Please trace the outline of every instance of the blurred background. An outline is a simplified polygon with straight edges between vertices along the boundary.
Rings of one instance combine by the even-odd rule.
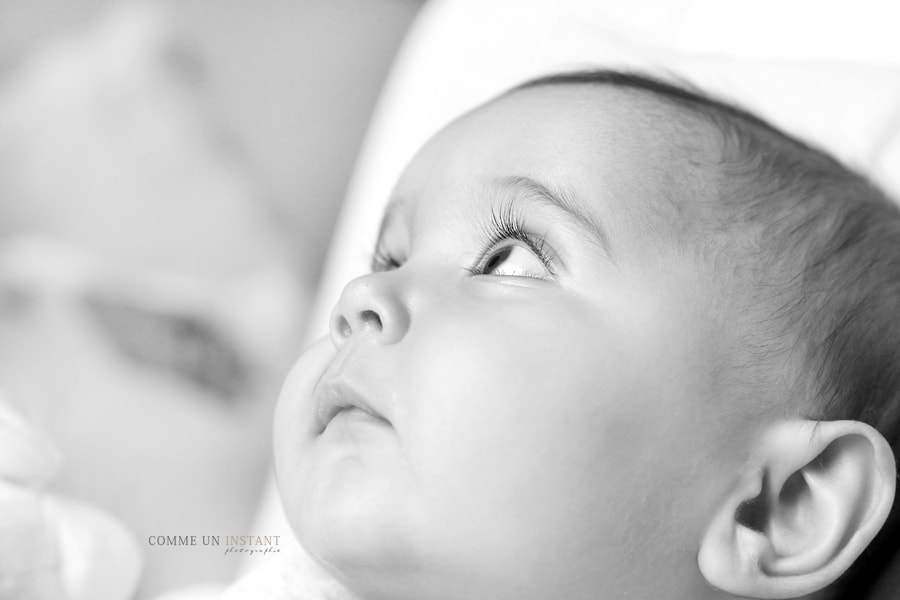
[[[269,473],[271,412],[282,378],[299,351],[308,309],[360,141],[392,57],[422,2],[412,0],[157,0],[1,0],[0,5],[0,389],[58,445],[67,461],[52,491],[98,505],[122,520],[134,533],[146,561],[139,599],[190,584],[231,580],[240,559],[201,549],[151,548],[145,542],[150,535],[245,535],[248,531],[263,483]]]

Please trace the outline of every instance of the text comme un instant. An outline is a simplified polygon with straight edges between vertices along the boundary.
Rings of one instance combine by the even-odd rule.
[[[151,536],[147,539],[150,546],[195,546],[199,545],[210,546],[223,545],[222,538],[224,538],[224,545],[231,546],[278,546],[280,535],[270,536],[220,536],[216,535],[208,536],[187,535],[185,536]]]

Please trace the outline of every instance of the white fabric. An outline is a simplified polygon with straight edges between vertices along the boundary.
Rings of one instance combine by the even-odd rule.
[[[398,56],[370,128],[340,220],[312,316],[310,340],[327,333],[327,318],[345,283],[366,271],[383,208],[404,166],[423,143],[449,121],[513,85],[544,73],[600,66],[631,69],[685,78],[711,93],[754,111],[790,132],[823,147],[872,176],[896,196],[900,195],[900,43],[898,11],[890,1],[827,2],[807,0],[770,0],[742,3],[707,0],[604,2],[592,0],[434,0],[425,6]],[[273,486],[263,504],[259,530],[289,538]]]
[[[129,531],[115,518],[98,509],[50,493],[45,487],[55,478],[64,458],[48,438],[22,416],[0,389],[0,599],[16,598],[22,600],[65,597],[69,600],[122,600],[132,596],[137,586],[142,562],[139,550]]]

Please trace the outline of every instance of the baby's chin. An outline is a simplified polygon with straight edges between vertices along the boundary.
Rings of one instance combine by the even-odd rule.
[[[357,495],[356,499],[351,498],[337,499],[328,502],[306,501],[301,503],[290,520],[301,546],[316,562],[344,586],[366,600],[378,598],[400,598],[411,577],[420,577],[424,567],[421,560],[422,553],[420,545],[412,534],[413,528],[406,522],[409,517],[396,507],[377,510],[365,499]]]
[[[353,442],[331,439],[333,435],[327,430],[306,447],[305,455],[296,460],[294,469],[285,469],[285,460],[279,461],[279,489],[287,516],[302,546],[312,556],[342,579],[346,577],[368,579],[375,572],[405,572],[415,561],[417,545],[411,533],[419,529],[412,525],[416,493],[414,485],[406,475],[406,466],[398,449],[385,432],[375,432],[372,439],[364,439]]]
[[[373,443],[364,459],[345,449],[338,451],[323,437],[310,450],[295,470],[287,472],[282,468],[278,474],[279,490],[287,517],[300,543],[307,553],[349,588],[355,591],[361,582],[406,576],[420,567],[422,542],[414,535],[425,528],[415,525],[415,488],[403,475],[403,467],[390,444]],[[372,454],[380,455],[377,461]]]

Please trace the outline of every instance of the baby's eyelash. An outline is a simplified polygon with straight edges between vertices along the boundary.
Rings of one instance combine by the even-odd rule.
[[[402,262],[379,244],[372,253],[370,268],[371,272],[381,272],[393,270],[402,266]]]
[[[474,265],[465,269],[474,275],[482,274],[485,262],[493,250],[503,242],[511,240],[519,241],[536,255],[551,275],[555,275],[554,262],[552,254],[547,247],[544,237],[530,232],[526,226],[523,216],[509,203],[491,209],[490,219],[481,226],[482,245]],[[371,254],[370,272],[384,272],[400,268],[404,261],[393,254],[383,246],[380,240]]]
[[[490,220],[481,228],[484,241],[475,264],[467,269],[473,275],[480,274],[484,263],[490,252],[504,241],[513,240],[521,242],[536,255],[551,274],[556,275],[553,265],[553,258],[547,247],[544,237],[529,232],[525,224],[523,216],[510,204],[506,204],[492,209]]]

